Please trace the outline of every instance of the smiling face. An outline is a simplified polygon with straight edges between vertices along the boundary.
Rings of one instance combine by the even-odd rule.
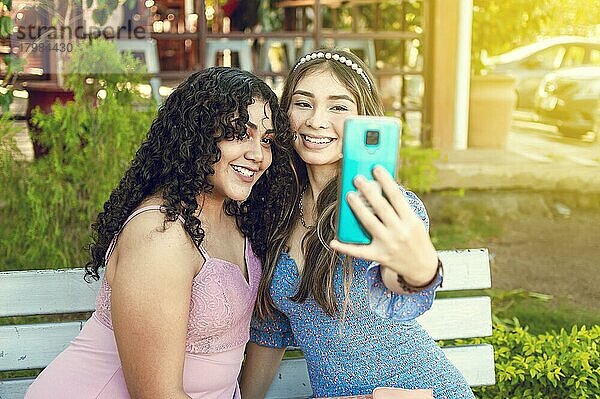
[[[292,94],[288,112],[292,129],[297,135],[294,145],[297,152],[307,165],[324,165],[335,164],[341,160],[344,121],[348,116],[358,115],[357,101],[353,94],[341,83],[329,69],[322,69],[308,74],[299,80]]]
[[[223,140],[217,144],[221,152],[220,160],[214,164],[215,173],[211,176],[210,180],[214,187],[212,192],[213,196],[241,201],[247,199],[253,186],[264,172],[270,165],[272,160],[271,145],[274,134],[272,116],[270,106],[265,101],[256,99],[248,108],[247,136],[243,139]]]

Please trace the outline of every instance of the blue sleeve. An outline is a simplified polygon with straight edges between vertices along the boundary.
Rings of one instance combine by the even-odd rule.
[[[415,213],[423,222],[425,226],[427,231],[429,232],[430,223],[428,215],[425,207],[422,201],[412,192],[400,187],[404,194],[405,198]]]
[[[380,267],[377,262],[372,262],[367,268],[366,275],[368,290],[367,294],[370,308],[373,312],[381,317],[401,321],[406,321],[414,319],[428,310],[432,306],[435,295],[435,290],[441,285],[443,278],[440,272],[436,278],[430,285],[421,291],[413,294],[399,294],[392,291],[385,286],[381,278]],[[429,219],[425,208],[422,202],[415,194],[400,187],[404,194],[409,204],[417,215],[421,218],[428,232],[429,230]]]
[[[367,294],[370,308],[377,315],[384,318],[400,321],[408,321],[416,318],[431,308],[435,295],[436,288],[440,286],[443,278],[440,272],[431,284],[421,291],[411,294],[402,294],[396,293],[385,286],[381,278],[380,267],[377,262],[372,262],[368,267],[366,273],[368,288]]]
[[[290,346],[297,346],[295,340],[289,320],[286,315],[276,309],[270,318],[264,320],[255,315],[254,314],[251,321],[250,336],[250,341],[258,345],[273,348],[284,348]]]

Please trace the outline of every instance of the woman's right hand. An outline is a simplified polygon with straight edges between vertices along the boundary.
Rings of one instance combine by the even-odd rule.
[[[159,212],[146,212],[131,220],[120,234],[116,248],[107,267],[107,278],[112,291],[112,322],[118,350],[128,391],[132,398],[190,398],[183,390],[183,374],[191,285],[202,259],[178,221],[170,224],[163,230],[164,215]]]
[[[382,267],[382,276],[384,284],[394,291],[401,293],[406,292],[397,280],[400,275],[409,285],[417,287],[426,285],[436,277],[438,265],[437,253],[432,243],[424,223],[410,206],[403,192],[388,171],[380,166],[373,168],[373,175],[376,181],[369,181],[363,176],[356,177],[354,183],[362,198],[355,192],[348,193],[347,201],[360,222],[372,237],[371,243],[367,245],[350,244],[332,240],[330,244],[332,249],[351,256],[378,262]]]

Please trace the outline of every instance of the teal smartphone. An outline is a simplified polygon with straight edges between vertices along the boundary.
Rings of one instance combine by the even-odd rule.
[[[353,183],[354,178],[358,175],[362,175],[369,180],[373,180],[372,169],[377,165],[383,166],[395,179],[398,162],[400,143],[401,123],[397,118],[385,117],[359,116],[346,119],[344,126],[342,166],[338,200],[337,239],[343,243],[366,244],[371,243],[371,236],[360,223],[351,209],[346,199],[347,192],[357,191]]]

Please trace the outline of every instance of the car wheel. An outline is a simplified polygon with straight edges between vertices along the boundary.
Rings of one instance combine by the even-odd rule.
[[[561,130],[560,133],[565,137],[575,138],[583,141],[593,143],[597,141],[600,134],[600,125],[597,124],[588,131],[565,131],[567,132]]]
[[[587,142],[591,142],[595,141],[598,135],[594,129],[587,131],[582,130],[578,129],[569,129],[562,127],[558,127],[559,134],[563,137],[581,140]]]
[[[580,138],[584,141],[593,143],[597,141],[598,141],[598,132],[593,130],[591,130],[584,135]]]

